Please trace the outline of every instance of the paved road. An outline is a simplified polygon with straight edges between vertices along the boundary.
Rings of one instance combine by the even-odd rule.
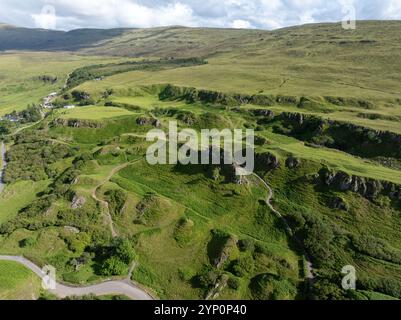
[[[100,284],[92,285],[93,286],[79,287],[67,286],[63,284],[57,283],[55,290],[48,290],[62,299],[69,296],[81,296],[90,294],[94,294],[98,296],[105,295],[124,295],[134,300],[152,300],[153,298],[144,290],[136,286],[128,279],[124,280],[118,281],[107,281]],[[23,265],[29,269],[42,279],[46,276],[42,272],[41,268],[25,258],[17,256],[0,256],[0,260],[17,262]]]

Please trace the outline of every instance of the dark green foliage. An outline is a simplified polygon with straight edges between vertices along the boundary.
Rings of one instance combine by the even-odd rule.
[[[255,242],[253,240],[249,239],[242,239],[238,241],[238,248],[243,252],[248,252],[246,251],[253,252],[255,248]]]
[[[250,256],[245,256],[233,261],[231,268],[233,274],[239,277],[244,277],[253,272],[255,268],[254,259]]]
[[[98,216],[96,208],[92,206],[86,205],[85,207],[78,209],[71,209],[61,210],[57,215],[57,225],[62,226],[69,226],[78,228],[80,230],[91,232],[92,229],[96,224],[99,220],[99,216]]]
[[[112,63],[103,65],[93,65],[77,69],[71,74],[67,82],[67,88],[70,89],[90,80],[101,80],[105,77],[126,72],[139,70],[156,71],[174,68],[180,68],[198,65],[207,64],[205,60],[198,58],[184,58],[182,59],[171,59],[149,60],[125,62],[116,64]],[[108,91],[107,97],[111,94]]]
[[[91,97],[89,93],[83,91],[75,90],[71,92],[72,97],[76,103],[77,102],[80,106],[82,106],[92,105],[96,103],[95,102]]]
[[[20,112],[13,111],[12,113],[5,116],[6,119],[11,119],[15,121],[17,121],[23,124],[32,122],[36,122],[40,121],[43,117],[39,106],[33,105],[29,105],[28,108]]]
[[[257,300],[272,300],[293,299],[297,292],[296,287],[289,280],[276,275],[264,273],[257,276],[252,279],[249,286],[252,294],[253,298]]]
[[[119,215],[122,211],[127,199],[127,194],[123,191],[120,189],[115,189],[117,190],[113,190],[106,192],[106,194],[107,200],[109,204],[110,212],[114,215]]]
[[[34,79],[36,79],[45,83],[55,84],[58,80],[58,77],[57,76],[43,75],[41,76],[39,76]]]
[[[346,299],[346,292],[338,285],[341,283],[341,279],[337,279],[337,281],[333,281],[333,279],[329,279],[318,277],[315,281],[312,287],[310,294],[310,298],[314,300],[342,300]]]
[[[230,288],[234,290],[238,290],[240,287],[241,283],[239,279],[234,277],[231,277],[229,278],[227,283]]]
[[[194,286],[203,289],[207,291],[214,287],[221,274],[221,273],[216,270],[215,270],[208,266],[209,267],[204,267],[200,273],[192,279]]]
[[[7,120],[0,120],[0,135],[8,135],[10,133],[13,126],[12,122]]]
[[[102,264],[100,271],[102,275],[110,276],[115,275],[123,275],[127,273],[129,264],[131,263],[135,256],[135,252],[134,251],[131,243],[129,240],[122,238],[115,238],[109,246],[105,248],[105,252],[103,252],[103,256],[107,257]]]
[[[399,134],[386,131],[378,131],[348,123],[336,121],[328,121],[313,115],[304,115],[297,113],[283,113],[275,119],[274,131],[277,133],[293,136],[298,139],[320,145],[345,151],[358,156],[369,157],[376,157],[380,156],[397,158],[401,158],[401,139]]]
[[[357,288],[366,290],[380,292],[396,298],[401,299],[401,282],[397,280],[393,279],[379,278],[374,276],[372,277],[364,277],[358,278],[357,283]]]
[[[321,218],[310,214],[302,214],[296,213],[290,215],[288,221],[294,229],[299,237],[301,238],[306,249],[313,259],[317,267],[328,266],[332,266],[334,259],[333,253],[334,249],[333,245],[335,238],[335,236],[332,225]]]
[[[135,256],[135,253],[132,247],[132,245],[130,241],[126,239],[122,238],[118,238],[114,240],[112,244],[112,250],[117,257],[122,261],[127,264],[131,263]]]
[[[36,240],[34,238],[30,237],[24,239],[19,242],[19,246],[22,248],[31,247],[36,244]]]
[[[184,100],[189,103],[200,102],[210,104],[216,104],[229,106],[233,106],[247,104],[253,104],[263,106],[271,106],[281,101],[284,103],[288,103],[292,104],[296,103],[296,97],[289,97],[266,95],[262,95],[260,94],[256,95],[232,94],[208,90],[199,90],[194,88],[180,87],[169,84],[163,88],[159,94],[159,98],[162,100]]]
[[[7,164],[3,178],[6,183],[11,183],[19,179],[24,180],[31,180],[38,181],[47,179],[52,175],[52,171],[50,169],[50,165],[61,159],[69,157],[74,154],[74,150],[63,144],[54,143],[45,137],[41,137],[40,135],[23,134],[15,137],[15,143],[8,151],[6,155]]]
[[[25,228],[32,231],[38,230],[42,228],[47,227],[53,224],[52,222],[48,221],[42,221],[40,218],[44,216],[47,211],[55,200],[57,196],[51,195],[53,196],[45,196],[37,200],[26,207],[20,210],[18,216],[0,225],[0,234],[10,234],[16,230],[21,228]]]
[[[117,257],[114,256],[109,258],[103,263],[101,271],[102,275],[107,276],[114,276],[126,274],[128,272],[128,268],[126,264]]]
[[[352,238],[352,243],[357,251],[368,255],[375,258],[399,264],[401,264],[401,251],[393,248],[388,243],[381,239],[376,238],[372,236],[367,235],[363,235],[359,236],[355,235]]]

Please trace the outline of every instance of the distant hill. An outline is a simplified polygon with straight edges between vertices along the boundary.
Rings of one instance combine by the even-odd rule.
[[[91,29],[81,29],[68,32],[50,30],[22,28],[10,26],[4,24],[0,24],[0,51],[13,50],[31,50],[35,51],[40,50],[46,51],[49,50],[69,50],[74,51],[85,47],[94,45],[100,41],[120,36],[124,33],[125,29],[111,29],[107,30]]]
[[[191,28],[176,26],[142,29],[81,29],[68,32],[18,28],[9,26],[0,28],[0,50],[17,50],[50,51],[56,50],[73,51],[90,56],[103,56],[173,58],[199,57],[209,60],[209,65],[197,68],[196,79],[191,68],[177,72],[173,70],[153,74],[151,80],[147,74],[141,79],[136,72],[135,77],[129,74],[123,80],[158,83],[172,82],[179,85],[189,85],[215,90],[248,93],[268,92],[272,94],[292,95],[357,97],[383,103],[401,103],[401,93],[399,84],[401,80],[401,21],[357,21],[357,30],[343,30],[340,23],[309,24],[271,31],[261,30],[202,28]]]
[[[88,53],[105,54],[111,55],[142,56],[156,55],[160,56],[189,55],[208,55],[212,52],[227,49],[227,42],[229,47],[241,45],[245,39],[270,32],[264,31],[228,29],[190,28],[177,26],[145,29],[79,29],[67,32],[51,30],[22,28],[4,24],[0,24],[0,51],[13,50],[31,50],[36,51],[41,50],[46,51],[57,50],[74,51],[86,48]]]

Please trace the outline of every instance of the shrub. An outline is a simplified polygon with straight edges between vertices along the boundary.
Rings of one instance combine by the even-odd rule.
[[[253,272],[255,267],[253,258],[248,256],[249,257],[242,257],[234,261],[232,265],[232,273],[239,277],[244,277],[249,274]]]
[[[128,272],[128,268],[126,264],[117,257],[111,257],[104,262],[101,267],[101,274],[107,276],[114,276],[126,274]]]
[[[249,251],[253,251],[255,248],[255,242],[253,240],[249,239],[243,239],[238,241],[238,248],[243,252]]]
[[[31,247],[35,245],[36,244],[36,240],[34,238],[30,237],[24,239],[19,242],[19,246],[22,248]]]
[[[106,194],[110,209],[110,210],[113,215],[117,215],[121,213],[124,206],[127,200],[127,194],[123,191],[120,189],[116,189],[118,190],[112,190],[107,192]]]
[[[238,290],[241,284],[240,280],[237,278],[231,277],[229,278],[227,283],[230,288],[234,290]]]

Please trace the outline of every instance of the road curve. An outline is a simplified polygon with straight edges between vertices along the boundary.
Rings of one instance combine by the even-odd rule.
[[[64,298],[70,296],[81,296],[91,294],[99,296],[104,295],[124,295],[133,300],[153,300],[153,298],[144,290],[136,286],[128,279],[124,280],[118,281],[107,281],[96,285],[79,287],[68,286],[58,283],[57,282],[55,290],[47,290],[61,298]],[[0,256],[0,261],[9,261],[16,262],[23,265],[29,269],[42,279],[43,279],[45,275],[39,267],[24,257],[16,256]]]
[[[313,283],[315,277],[313,270],[313,265],[309,256],[303,244],[295,234],[285,218],[279,211],[275,209],[271,202],[273,198],[274,194],[272,189],[265,180],[255,173],[251,174],[258,179],[266,188],[268,191],[266,202],[271,211],[275,213],[283,222],[286,228],[287,233],[297,242],[299,246],[303,249],[306,262],[306,278],[308,279],[309,283]]]

